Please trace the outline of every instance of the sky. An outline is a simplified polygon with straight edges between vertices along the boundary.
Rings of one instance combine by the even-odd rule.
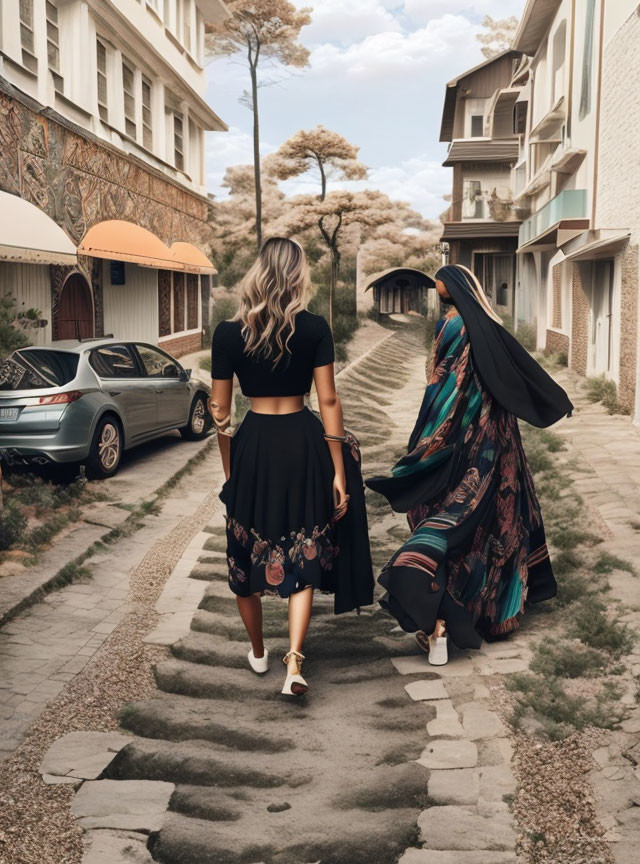
[[[370,169],[367,181],[335,184],[347,188],[375,188],[410,204],[427,218],[437,218],[446,206],[442,196],[450,192],[450,169],[442,167],[447,145],[438,141],[446,82],[485,59],[475,36],[481,29],[482,18],[488,14],[499,19],[522,13],[525,0],[305,0],[293,0],[296,6],[312,6],[312,23],[301,30],[300,41],[310,49],[309,65],[302,69],[264,68],[262,74],[265,85],[260,87],[261,155],[265,157],[299,129],[310,129],[319,123],[339,133],[360,148],[359,157]],[[227,166],[252,163],[252,112],[238,101],[250,85],[248,69],[240,57],[212,59],[206,67],[208,82],[207,101],[230,128],[227,132],[207,133],[207,187],[219,200],[227,196],[220,184]],[[280,185],[288,195],[314,190],[311,179],[298,178]]]

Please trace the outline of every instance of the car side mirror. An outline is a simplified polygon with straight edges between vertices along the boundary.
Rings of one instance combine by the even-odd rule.
[[[177,366],[173,364],[166,364],[163,369],[163,377],[172,378],[176,378],[180,377],[180,372]]]
[[[182,372],[185,380],[189,380],[191,378],[192,374],[192,369],[183,369]]]

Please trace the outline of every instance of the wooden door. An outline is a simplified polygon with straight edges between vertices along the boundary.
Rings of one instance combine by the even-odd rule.
[[[72,273],[63,285],[60,296],[56,316],[57,329],[57,340],[90,338],[95,335],[92,297],[87,280],[79,273]]]

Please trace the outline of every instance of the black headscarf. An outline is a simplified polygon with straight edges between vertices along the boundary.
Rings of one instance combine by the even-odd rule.
[[[474,368],[486,388],[497,403],[507,411],[537,427],[547,427],[572,412],[573,406],[566,393],[507,330],[491,318],[476,299],[469,274],[462,268],[455,265],[446,265],[438,270],[434,277],[444,283],[454,305],[461,316],[468,334]]]

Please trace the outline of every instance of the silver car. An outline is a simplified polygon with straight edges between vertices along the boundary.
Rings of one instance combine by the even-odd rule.
[[[16,350],[0,364],[0,455],[9,462],[64,463],[85,461],[92,476],[109,477],[116,473],[124,450],[177,428],[188,441],[205,438],[212,425],[207,405],[210,388],[190,375],[172,356],[152,344],[102,339],[60,341],[44,347],[29,347]]]

